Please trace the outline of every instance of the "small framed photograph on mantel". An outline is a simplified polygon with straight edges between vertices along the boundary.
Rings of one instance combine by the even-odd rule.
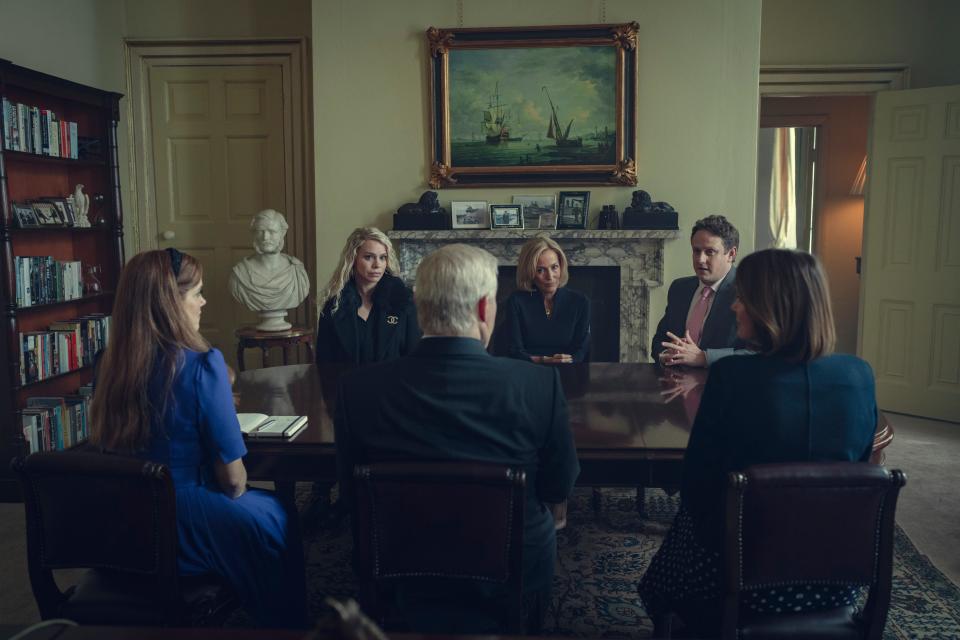
[[[558,216],[557,229],[586,229],[589,215],[589,191],[561,191],[559,194]]]
[[[496,204],[490,205],[491,223],[491,229],[524,229],[524,224],[523,209],[522,205],[516,204]]]
[[[519,204],[523,206],[524,224],[524,228],[528,229],[547,228],[555,229],[556,197],[553,195],[513,195],[512,200],[513,204]],[[544,227],[540,225],[542,218],[545,214],[548,218],[548,223],[551,216],[553,220],[552,226]]]
[[[451,201],[452,229],[489,229],[490,225],[488,217],[488,209],[487,202],[483,201]]]

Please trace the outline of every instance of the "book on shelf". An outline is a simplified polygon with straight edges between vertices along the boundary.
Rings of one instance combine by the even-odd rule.
[[[78,159],[78,138],[77,123],[61,119],[51,110],[35,106],[12,102],[4,96],[2,104],[3,133],[2,137],[4,149],[45,156]]]
[[[80,394],[64,396],[41,396],[28,398],[25,408],[20,411],[24,441],[28,444],[30,453],[65,449],[85,440],[89,435],[89,425],[88,421],[90,396]]]
[[[47,331],[20,332],[20,383],[26,384],[38,381],[92,364],[96,353],[105,347],[109,333],[110,317],[103,314],[90,314],[71,320],[53,322]]]
[[[83,296],[82,276],[83,269],[81,261],[57,261],[51,256],[14,256],[14,264],[16,303],[18,307],[23,308],[46,303],[66,301],[79,298]]]
[[[292,438],[305,428],[309,418],[305,415],[297,416],[270,416],[260,413],[238,413],[237,417],[244,435],[251,438]]]

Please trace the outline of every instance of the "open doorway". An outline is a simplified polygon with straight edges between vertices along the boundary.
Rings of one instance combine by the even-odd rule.
[[[784,248],[811,251],[813,239],[813,224],[816,213],[814,193],[816,189],[817,171],[817,148],[818,126],[760,127],[758,139],[758,168],[755,231],[755,250],[770,248]]]
[[[829,279],[837,332],[837,351],[857,353],[860,286],[858,269],[862,245],[864,204],[862,179],[857,185],[867,151],[868,126],[873,98],[868,95],[845,96],[761,97],[760,141],[768,137],[773,143],[778,135],[781,140],[779,158],[793,160],[793,168],[782,175],[793,177],[793,218],[784,222],[782,213],[771,212],[772,159],[762,160],[767,154],[762,147],[758,149],[757,249],[775,246],[777,225],[771,229],[770,220],[780,221],[785,236],[792,229],[796,248],[809,250],[820,258]],[[791,136],[776,130],[792,130],[792,152],[788,146]]]

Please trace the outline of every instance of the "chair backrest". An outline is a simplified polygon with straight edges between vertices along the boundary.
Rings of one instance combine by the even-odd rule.
[[[894,514],[899,491],[906,481],[903,472],[865,463],[826,462],[757,465],[729,475],[726,511],[726,561],[723,637],[735,637],[741,612],[739,595],[742,590],[806,584],[835,585],[856,585],[869,587],[869,594],[862,621],[867,630],[866,637],[880,638],[886,619],[891,587]]]
[[[507,617],[512,631],[522,631],[522,554],[523,544],[525,472],[504,466],[462,462],[390,462],[355,467],[356,506],[354,523],[355,561],[365,607],[375,616],[384,620],[377,595],[392,582],[415,580],[447,580],[477,582],[501,586],[512,609]]]
[[[21,481],[26,511],[28,567],[32,587],[42,618],[55,617],[66,595],[59,590],[51,574],[55,569],[88,568],[120,572],[141,576],[146,584],[155,583],[157,602],[174,614],[180,600],[177,572],[177,537],[174,487],[168,470],[165,466],[138,459],[106,454],[74,452],[48,452],[14,459],[10,465]]]

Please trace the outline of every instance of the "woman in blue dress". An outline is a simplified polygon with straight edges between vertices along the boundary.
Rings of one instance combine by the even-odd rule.
[[[260,625],[267,627],[302,627],[306,623],[303,560],[298,537],[290,535],[288,515],[271,492],[247,488],[247,475],[242,459],[246,451],[235,411],[226,363],[220,351],[210,347],[199,331],[201,311],[206,302],[202,294],[202,268],[197,259],[173,249],[139,253],[124,267],[117,290],[108,345],[99,362],[91,413],[91,442],[107,451],[138,456],[168,466],[175,485],[179,551],[178,560],[180,575],[216,574],[227,580]]]
[[[546,235],[538,235],[527,241],[521,249],[516,273],[517,289],[507,298],[505,323],[509,330],[508,356],[540,363],[560,363],[581,362],[588,359],[590,343],[590,301],[585,295],[565,287],[569,278],[567,258],[558,243]]]
[[[737,272],[735,310],[738,338],[752,344],[757,354],[725,358],[712,365],[683,461],[680,509],[670,530],[638,586],[639,594],[649,615],[658,623],[669,613],[676,613],[700,637],[719,636],[724,525],[724,493],[727,473],[755,464],[812,461],[869,461],[877,418],[873,372],[867,363],[851,355],[833,354],[835,330],[826,282],[817,259],[805,252],[771,249],[746,256]],[[791,594],[774,589],[745,595],[752,610],[773,615],[850,605],[858,594],[853,587],[812,585],[785,587]]]

